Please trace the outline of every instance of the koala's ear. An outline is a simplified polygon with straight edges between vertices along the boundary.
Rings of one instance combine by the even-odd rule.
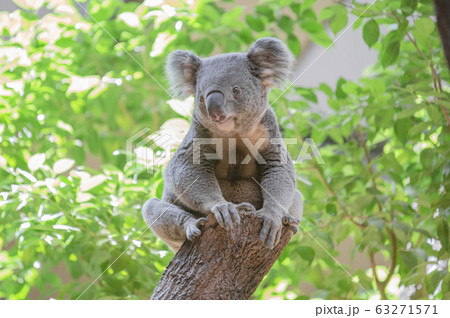
[[[195,87],[198,70],[201,64],[201,59],[193,53],[187,51],[177,50],[172,52],[171,52],[167,58],[166,65],[166,72],[172,91],[176,98],[185,98],[195,93]]]
[[[268,87],[277,86],[281,86],[282,82],[287,80],[293,64],[294,58],[289,49],[285,46],[283,42],[275,38],[267,37],[258,40],[253,44],[247,53],[248,58],[256,67],[256,74],[261,80],[264,86]]]

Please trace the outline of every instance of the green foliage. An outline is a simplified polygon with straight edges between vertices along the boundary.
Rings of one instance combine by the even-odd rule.
[[[364,25],[363,30],[363,38],[369,47],[373,46],[377,41],[380,33],[378,24],[375,20],[371,19]]]
[[[173,49],[190,49],[203,56],[215,53],[246,50],[257,37],[276,36],[285,40],[291,50],[298,56],[302,47],[297,35],[300,29],[315,43],[326,47],[333,43],[322,22],[328,20],[334,35],[346,29],[350,14],[358,17],[352,28],[362,28],[362,41],[379,53],[378,62],[357,83],[340,78],[334,88],[322,83],[319,87],[294,87],[290,90],[300,98],[290,102],[280,89],[272,91],[270,97],[286,137],[311,138],[319,146],[325,165],[311,159],[297,166],[298,183],[305,199],[305,212],[299,235],[295,236],[255,293],[255,298],[310,299],[396,298],[398,285],[414,287],[413,298],[450,298],[448,266],[449,252],[449,134],[445,114],[449,111],[449,75],[439,37],[432,19],[432,1],[378,1],[373,4],[333,5],[317,12],[314,1],[265,0],[253,8],[230,6],[229,2],[198,1],[194,7],[180,2],[178,7],[154,7],[132,2],[94,0],[61,6],[54,1],[43,1],[50,12],[41,17],[39,7],[25,7],[22,0],[15,0],[23,8],[11,14],[0,13],[2,41],[0,51],[0,298],[15,299],[38,297],[97,299],[147,299],[173,254],[149,231],[140,214],[141,205],[151,196],[161,196],[163,182],[159,168],[152,175],[127,161],[126,140],[143,127],[173,129],[185,122],[166,120],[188,114],[175,106],[168,96],[163,68],[166,54]],[[341,262],[336,248],[345,240],[355,243],[351,255],[368,263],[376,252],[386,260],[387,266],[373,263],[380,285],[375,283],[371,266],[359,268]],[[310,111],[319,95],[325,96],[333,112],[326,118]],[[297,157],[299,149],[289,146],[292,156]]]

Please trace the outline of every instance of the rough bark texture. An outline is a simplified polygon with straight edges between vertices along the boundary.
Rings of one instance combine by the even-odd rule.
[[[217,225],[214,216],[210,215],[207,223],[202,230],[202,236],[194,242],[186,241],[165,270],[151,298],[155,300],[170,299],[184,300],[189,299],[249,299],[288,243],[293,232],[284,225],[280,241],[272,251],[260,244],[259,235],[262,225],[260,220],[254,214],[241,215],[241,226],[234,241],[231,236],[225,229]]]
[[[449,69],[450,67],[450,4],[448,0],[434,0],[437,20],[437,25],[441,38],[445,54],[447,61]]]

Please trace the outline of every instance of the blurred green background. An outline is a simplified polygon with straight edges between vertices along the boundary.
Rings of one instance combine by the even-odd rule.
[[[347,30],[360,30],[360,42],[374,54],[374,61],[356,81],[341,76],[330,85],[325,84],[328,74],[314,74],[325,82],[314,86],[294,85],[278,99],[283,90],[272,90],[270,97],[285,135],[302,141],[310,137],[319,148],[325,164],[319,164],[310,148],[311,159],[297,165],[298,186],[306,199],[301,230],[292,240],[254,294],[254,299],[450,299],[449,252],[449,118],[449,74],[435,22],[432,0],[361,1],[220,1],[14,0],[14,10],[0,14],[0,299],[148,299],[173,254],[147,227],[140,214],[141,205],[150,197],[161,196],[163,184],[160,166],[151,172],[141,168],[151,157],[147,148],[127,149],[126,140],[143,129],[173,131],[181,137],[187,126],[192,99],[175,103],[167,93],[167,82],[163,71],[166,55],[173,49],[190,49],[202,57],[223,52],[246,51],[255,40],[264,36],[275,36],[285,41],[297,58],[303,57],[308,46],[322,47],[322,52]],[[314,110],[323,99],[328,109],[325,115]],[[289,146],[292,157],[297,158],[299,147]]]

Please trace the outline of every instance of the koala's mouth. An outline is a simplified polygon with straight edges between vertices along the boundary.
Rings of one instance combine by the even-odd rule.
[[[220,121],[214,121],[214,124],[220,129],[225,131],[229,131],[233,129],[235,124],[234,119],[236,117],[232,116],[230,116]]]

